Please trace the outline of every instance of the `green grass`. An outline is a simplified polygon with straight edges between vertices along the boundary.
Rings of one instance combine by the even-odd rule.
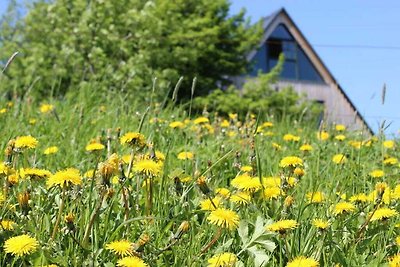
[[[0,206],[0,219],[15,221],[14,230],[0,229],[0,266],[44,266],[51,263],[60,266],[115,266],[120,257],[105,248],[110,242],[124,239],[134,243],[146,234],[150,239],[136,254],[150,266],[207,266],[207,260],[221,252],[231,252],[238,256],[237,266],[283,266],[300,255],[313,258],[322,266],[386,266],[389,257],[399,252],[396,243],[398,215],[385,220],[368,222],[369,214],[376,208],[385,206],[399,211],[399,192],[394,190],[398,182],[399,164],[386,165],[382,162],[388,157],[398,158],[399,147],[387,148],[383,146],[384,136],[375,137],[369,146],[354,147],[348,142],[372,139],[357,132],[344,132],[345,141],[337,141],[334,137],[339,133],[329,126],[326,130],[331,136],[325,141],[317,139],[317,129],[290,120],[272,121],[274,126],[256,134],[256,130],[264,121],[249,117],[241,122],[228,117],[229,127],[221,127],[223,118],[207,113],[210,123],[195,124],[185,111],[168,104],[150,103],[144,107],[131,103],[130,99],[111,91],[106,97],[85,89],[62,100],[51,99],[40,103],[27,96],[23,99],[14,99],[9,107],[5,101],[0,106],[7,109],[0,117],[0,146],[4,151],[10,139],[30,134],[40,142],[35,148],[13,153],[12,167],[14,171],[33,167],[47,169],[53,173],[68,168],[78,168],[82,177],[87,170],[96,169],[109,156],[107,150],[120,156],[131,154],[132,148],[120,143],[120,137],[128,132],[141,132],[152,147],[133,150],[134,157],[159,151],[165,155],[161,175],[151,178],[153,187],[142,186],[146,175],[133,171],[132,176],[124,179],[120,169],[113,174],[118,183],[105,184],[99,170],[94,180],[83,177],[81,186],[67,186],[64,193],[59,186],[48,188],[45,179],[21,179],[13,185],[6,182],[10,175],[3,174],[0,181],[5,199]],[[238,228],[231,231],[224,229],[218,237],[219,228],[207,221],[210,211],[201,210],[200,202],[214,196],[217,188],[226,187],[233,194],[238,191],[230,183],[236,176],[243,173],[239,166],[253,166],[251,176],[262,181],[264,177],[277,176],[284,180],[293,175],[297,181],[294,187],[280,185],[281,195],[271,199],[263,198],[264,186],[251,194],[251,201],[246,205],[238,205],[225,198],[221,205],[236,212],[241,219]],[[353,212],[337,215],[333,214],[333,206],[359,193],[369,194],[374,191],[376,182],[386,182],[392,192],[390,201],[385,194],[382,201],[371,196],[367,203],[357,204]],[[26,233],[37,239],[40,245],[29,255],[17,257],[5,252],[3,243],[10,238]],[[290,169],[279,167],[279,163],[285,156],[298,156],[304,161],[304,177],[295,176]],[[265,226],[282,219],[296,220],[300,226],[283,234],[267,231]],[[93,138],[101,142],[107,147],[99,153],[88,153],[84,148]],[[314,218],[328,219],[330,226],[324,232],[311,225]],[[201,176],[205,177],[211,192],[209,196],[203,194],[195,182]],[[326,198],[320,203],[310,203],[305,194],[321,191]],[[190,228],[177,239],[172,238],[183,221],[189,222]],[[44,114],[38,111],[41,103],[51,103],[56,111]],[[195,155],[193,160],[177,160],[177,154],[183,151],[190,151]],[[347,161],[343,164],[335,164],[331,158],[338,153],[346,155]],[[18,194],[29,192],[28,206],[24,207],[18,201]],[[374,169],[382,169],[386,174],[381,178],[373,178],[368,174]],[[172,129],[168,124],[174,121],[186,122],[184,129]],[[56,146],[60,149],[56,154],[43,155],[44,148]],[[288,133],[299,136],[300,141],[284,141],[283,136]],[[182,179],[189,176],[191,181],[178,184],[183,187],[177,190],[176,177]],[[312,152],[303,152],[298,149],[305,143],[312,145]],[[73,224],[68,225],[63,218],[71,212],[74,216]],[[295,198],[291,207],[284,204],[288,196]],[[128,164],[121,164],[123,173],[127,175]],[[146,202],[151,193],[152,205]],[[273,143],[279,144],[281,149],[274,148]],[[54,227],[59,216],[59,226]],[[84,240],[88,228],[88,240]],[[55,227],[55,236],[51,239]]]

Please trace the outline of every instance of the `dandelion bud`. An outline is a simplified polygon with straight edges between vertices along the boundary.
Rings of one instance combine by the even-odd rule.
[[[287,196],[284,201],[284,206],[288,208],[292,206],[294,202],[294,198],[291,196]]]
[[[132,247],[133,251],[138,252],[139,252],[143,251],[144,247],[150,240],[150,236],[146,234],[142,234],[139,238],[137,242],[132,244]]]
[[[8,157],[10,157],[12,155],[15,145],[15,139],[12,139],[8,141],[5,151],[5,155]]]
[[[75,229],[74,223],[75,217],[76,216],[72,213],[68,213],[65,217],[64,219],[67,224],[67,226],[70,231],[74,231]]]
[[[304,169],[297,167],[296,167],[293,172],[294,174],[300,177],[304,176],[305,172]]]
[[[30,195],[28,191],[26,191],[26,192],[18,194],[17,198],[18,200],[19,205],[24,214],[26,215],[30,209],[29,205]]]
[[[198,186],[203,194],[208,195],[211,191],[208,186],[206,182],[206,178],[203,176],[202,176],[198,178],[196,182]]]
[[[175,177],[174,180],[176,194],[179,196],[181,196],[183,192],[183,186],[181,181],[179,177]]]
[[[180,239],[184,233],[188,231],[190,226],[189,222],[187,221],[183,221],[179,227],[173,238],[176,239]]]
[[[388,185],[387,184],[383,182],[380,182],[375,185],[375,189],[377,193],[376,204],[379,204],[381,202],[386,189],[387,187],[388,189]]]

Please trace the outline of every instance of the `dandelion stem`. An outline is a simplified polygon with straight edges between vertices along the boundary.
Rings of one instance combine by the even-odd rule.
[[[364,232],[367,226],[372,218],[372,217],[378,208],[379,207],[379,203],[377,203],[374,209],[368,217],[367,219],[357,232],[356,235],[355,244],[357,244],[362,238]]]
[[[124,218],[126,222],[129,218],[129,205],[128,198],[126,194],[126,190],[127,190],[124,185],[122,189],[122,194],[124,205],[124,206],[125,213]],[[132,168],[134,157],[134,149],[132,148],[130,156],[130,159],[127,172],[126,179],[129,179]],[[138,190],[137,191],[138,193]]]
[[[62,189],[62,194],[60,206],[56,221],[51,237],[50,241],[54,240],[55,237],[61,220],[61,216],[64,208],[65,200],[66,186],[63,186]]]
[[[96,206],[92,214],[89,222],[85,230],[85,231],[82,244],[84,246],[82,247],[87,247],[87,244],[89,240],[89,236],[95,220],[102,205],[102,203],[106,195],[107,194],[102,194],[99,201]]]
[[[112,138],[111,133],[111,129],[108,129],[107,132],[107,157],[109,158],[111,155],[111,140]]]
[[[205,246],[204,246],[200,252],[199,257],[202,253],[203,254],[217,241],[222,234],[222,230],[220,227],[218,230],[211,241]]]
[[[211,194],[207,194],[207,196],[209,199],[211,203],[215,210],[216,208],[217,210],[217,207],[213,201],[210,195]]]
[[[154,178],[150,177],[146,179],[145,178],[147,192],[146,207],[146,215],[150,215],[151,213],[152,208],[153,204],[153,179]]]

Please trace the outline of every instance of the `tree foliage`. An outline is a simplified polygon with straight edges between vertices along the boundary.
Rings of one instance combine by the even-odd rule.
[[[178,0],[174,1],[156,0],[120,0],[116,1],[98,0],[37,0],[29,7],[20,27],[12,28],[17,32],[10,36],[9,23],[1,28],[0,58],[5,61],[15,50],[21,53],[7,73],[8,79],[2,82],[9,88],[15,87],[21,90],[34,84],[34,90],[42,94],[63,94],[70,88],[74,88],[88,81],[96,84],[99,90],[124,90],[142,98],[148,96],[153,78],[157,77],[159,84],[156,94],[161,97],[166,95],[167,84],[175,84],[181,75],[185,78],[181,91],[185,97],[190,89],[190,83],[193,77],[198,77],[197,95],[205,94],[216,87],[217,82],[222,85],[227,83],[226,76],[244,73],[247,64],[245,56],[257,43],[261,28],[258,24],[251,27],[243,12],[233,16],[229,14],[229,2],[225,0]]]

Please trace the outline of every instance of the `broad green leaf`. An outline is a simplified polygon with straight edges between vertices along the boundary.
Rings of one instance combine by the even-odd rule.
[[[238,233],[242,241],[242,243],[247,243],[248,239],[248,224],[245,220],[241,220],[239,224],[238,231]]]
[[[254,259],[254,267],[258,267],[265,266],[268,262],[270,258],[270,256],[266,254],[263,250],[257,248],[256,244],[255,246],[248,247],[247,250],[253,255]]]

